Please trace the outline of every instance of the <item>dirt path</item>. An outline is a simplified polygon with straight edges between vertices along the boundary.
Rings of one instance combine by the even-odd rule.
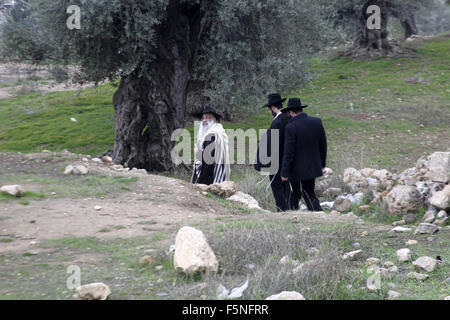
[[[33,250],[41,241],[66,237],[96,237],[102,239],[127,238],[142,236],[151,236],[158,232],[167,235],[174,235],[180,226],[213,223],[218,218],[226,216],[230,219],[249,219],[248,215],[236,215],[235,211],[216,201],[205,196],[196,188],[184,181],[163,176],[142,174],[131,172],[117,172],[106,164],[82,161],[83,155],[64,153],[44,153],[28,154],[0,153],[0,184],[20,184],[27,190],[44,195],[44,200],[29,200],[27,204],[16,201],[0,202],[0,238],[8,238],[14,241],[0,244],[0,252]],[[82,197],[71,189],[68,192],[74,192],[72,197],[63,196],[68,193],[65,188],[71,188],[70,184],[83,189],[86,184],[100,183],[110,177],[127,179],[134,178],[138,180],[124,190],[106,185],[97,187],[105,190],[104,196],[94,196]],[[293,212],[284,214],[276,213],[259,213],[255,219],[286,219],[296,215],[300,218],[320,222],[350,222],[360,220],[347,216],[332,216],[323,213]],[[89,167],[89,173],[86,177],[64,176],[62,169],[69,165],[83,165]],[[101,210],[95,210],[95,206],[102,206]],[[98,190],[92,187],[93,195]]]

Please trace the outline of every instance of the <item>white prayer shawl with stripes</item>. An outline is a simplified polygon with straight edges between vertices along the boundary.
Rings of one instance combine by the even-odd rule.
[[[219,183],[230,180],[230,169],[228,141],[228,137],[221,123],[216,123],[212,126],[211,126],[197,142],[197,146],[203,146],[206,137],[214,133],[215,138],[214,173],[214,178],[213,183]],[[196,157],[194,163],[194,175],[193,180],[197,181],[199,177],[201,172],[202,160]],[[199,154],[203,154],[202,150],[200,150]]]

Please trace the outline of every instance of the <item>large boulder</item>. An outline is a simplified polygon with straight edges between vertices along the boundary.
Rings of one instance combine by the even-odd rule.
[[[393,188],[387,195],[384,200],[388,211],[393,214],[400,214],[404,213],[413,212],[419,210],[423,204],[422,198],[418,190],[412,186],[400,185]]]
[[[430,204],[437,208],[442,210],[446,210],[450,209],[450,184],[449,184],[441,191],[435,193],[430,199]]]
[[[218,262],[216,257],[209,245],[202,231],[187,226],[180,229],[177,234],[175,242],[174,263],[175,268],[182,271],[187,274],[193,274],[197,272],[217,272],[218,268]]]
[[[428,171],[425,175],[425,177],[432,181],[447,183],[450,181],[450,152],[436,152],[429,156],[429,160],[426,167]]]
[[[232,181],[227,181],[217,184],[213,184],[209,186],[207,190],[212,193],[219,196],[224,198],[228,198],[235,194],[237,192],[237,188],[236,184]]]
[[[77,291],[76,296],[78,299],[85,300],[106,300],[109,296],[111,294],[111,290],[110,289],[106,284],[102,283],[92,283],[90,284],[89,284],[78,287],[76,291]]]
[[[2,192],[13,196],[20,197],[25,193],[25,190],[19,185],[8,185],[0,187],[0,191]]]

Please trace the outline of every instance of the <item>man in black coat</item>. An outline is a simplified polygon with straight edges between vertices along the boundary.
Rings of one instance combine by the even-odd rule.
[[[281,111],[284,113],[289,112],[291,118],[285,129],[285,143],[283,160],[281,172],[282,181],[286,182],[289,181],[292,189],[289,201],[291,210],[298,210],[299,206],[299,200],[303,197],[309,211],[323,211],[317,198],[314,191],[315,185],[315,179],[323,175],[323,170],[326,166],[327,146],[326,134],[321,119],[309,116],[302,111],[308,105],[302,105],[300,99],[296,98],[289,101],[289,106]]]
[[[281,180],[280,172],[284,147],[284,135],[285,127],[290,118],[288,115],[280,111],[283,107],[283,102],[287,99],[282,99],[280,94],[276,93],[268,95],[268,103],[262,107],[265,108],[269,108],[269,112],[274,118],[270,127],[265,136],[263,136],[259,142],[259,147],[257,153],[257,158],[254,166],[256,170],[269,172],[270,184],[276,203],[277,211],[286,211],[289,209],[289,205],[287,201],[288,191],[289,193],[288,184]],[[272,148],[276,154],[272,154]]]

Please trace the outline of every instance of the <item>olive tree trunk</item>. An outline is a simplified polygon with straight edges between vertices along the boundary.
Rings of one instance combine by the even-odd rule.
[[[388,40],[388,21],[389,15],[386,1],[382,0],[368,0],[364,5],[361,14],[357,17],[355,35],[354,46],[359,49],[365,49],[369,51],[374,51],[378,50],[388,52],[392,50],[392,47]],[[376,5],[380,7],[381,13],[380,17],[381,19],[380,29],[368,29],[367,22],[371,15],[367,13],[367,8],[372,5]]]
[[[172,1],[168,11],[168,15],[165,23],[161,25],[158,35],[158,53],[151,67],[152,73],[149,77],[139,75],[139,69],[122,79],[118,89],[114,96],[113,101],[115,112],[115,139],[113,155],[113,162],[132,168],[142,168],[153,171],[173,171],[175,166],[171,160],[171,151],[174,145],[171,139],[172,131],[185,126],[187,88],[191,79],[192,65],[196,55],[197,45],[202,29],[202,13],[198,5],[181,5],[176,1]]]

